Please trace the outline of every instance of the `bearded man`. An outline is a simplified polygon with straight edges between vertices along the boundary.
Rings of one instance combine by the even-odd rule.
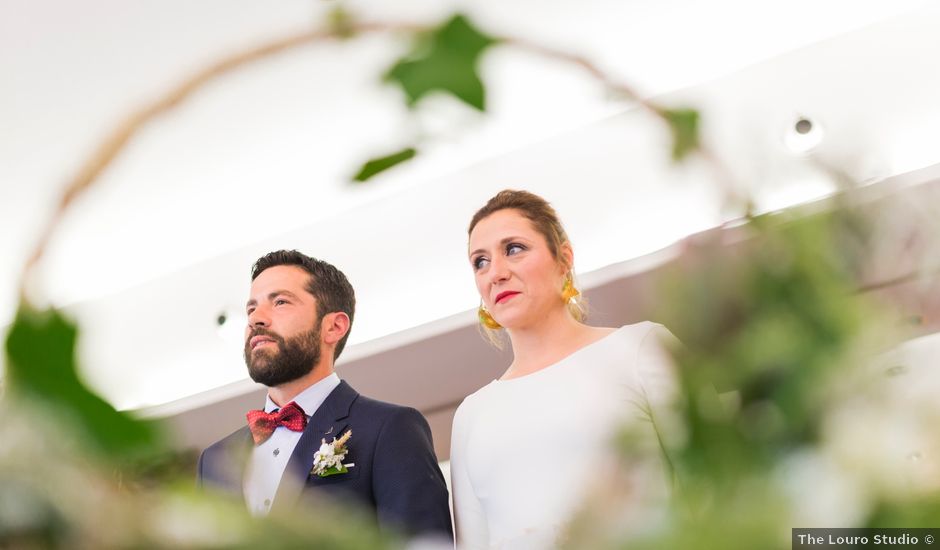
[[[437,535],[453,539],[446,484],[434,454],[430,429],[424,417],[415,409],[377,401],[361,395],[334,373],[334,361],[340,356],[350,333],[355,307],[354,291],[344,274],[332,265],[293,250],[267,253],[254,264],[247,314],[244,355],[250,378],[268,388],[264,409],[247,412],[248,424],[205,450],[198,461],[198,484],[242,497],[252,515],[261,516],[319,501],[322,506],[357,505],[382,528],[410,535]]]

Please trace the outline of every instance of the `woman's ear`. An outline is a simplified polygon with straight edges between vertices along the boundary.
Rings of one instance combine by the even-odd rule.
[[[570,242],[566,241],[561,246],[559,250],[559,259],[563,267],[566,274],[573,270],[574,262],[574,256],[572,247]]]

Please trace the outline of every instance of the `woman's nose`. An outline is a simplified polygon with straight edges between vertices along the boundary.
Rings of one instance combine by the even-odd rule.
[[[501,258],[496,258],[491,261],[489,272],[491,284],[503,281],[508,278],[510,273],[507,262]]]

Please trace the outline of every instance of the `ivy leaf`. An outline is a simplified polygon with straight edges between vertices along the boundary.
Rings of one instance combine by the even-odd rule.
[[[481,111],[485,111],[485,89],[477,71],[478,59],[485,49],[495,44],[497,40],[483,33],[472,25],[467,18],[461,15],[456,15],[441,26],[419,40],[410,53],[399,61],[385,74],[384,79],[401,85],[406,94],[409,106],[413,106],[423,97],[432,91],[442,91],[453,95],[467,104]]]
[[[153,423],[139,421],[118,411],[87,388],[78,377],[75,356],[75,347],[78,331],[76,326],[55,310],[37,311],[21,303],[6,340],[8,395],[42,403],[49,414],[68,427],[82,432],[81,440],[94,450],[103,452],[107,457],[118,459],[135,457],[159,447],[159,433]]]
[[[659,111],[669,124],[673,139],[672,157],[674,161],[679,162],[699,147],[699,120],[700,116],[697,110],[691,109],[680,109],[668,110]]]
[[[366,162],[359,171],[352,179],[357,182],[364,182],[370,179],[376,175],[389,169],[416,156],[417,152],[415,148],[410,147],[398,152],[385,156],[372,159]]]

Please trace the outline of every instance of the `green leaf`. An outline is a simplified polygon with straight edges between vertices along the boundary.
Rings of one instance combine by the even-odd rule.
[[[423,97],[434,90],[449,93],[471,106],[481,111],[485,111],[485,89],[477,71],[477,64],[480,54],[498,41],[475,28],[463,15],[458,14],[417,42],[411,52],[395,64],[385,75],[384,80],[400,84],[406,93],[409,106],[413,106]]]
[[[357,182],[364,182],[370,179],[376,175],[412,158],[416,156],[417,152],[415,148],[410,147],[392,154],[367,161],[353,179]]]
[[[137,420],[118,411],[87,388],[78,377],[75,356],[75,347],[78,331],[76,326],[55,310],[37,311],[22,303],[6,338],[8,392],[12,398],[23,398],[40,404],[61,424],[82,432],[81,440],[94,450],[104,452],[106,456],[119,460],[157,449],[159,442],[159,433],[154,424]]]
[[[677,162],[682,160],[690,153],[699,148],[699,112],[693,109],[680,109],[670,110],[661,110],[661,114],[669,124],[673,139],[672,158]]]
[[[354,24],[355,22],[352,14],[340,5],[338,5],[330,11],[327,16],[327,24],[331,31],[339,37],[345,39],[352,38],[355,34]]]
[[[326,477],[334,475],[343,474],[348,472],[348,468],[344,465],[338,467],[334,466],[327,469],[321,474],[320,473],[319,477]]]

